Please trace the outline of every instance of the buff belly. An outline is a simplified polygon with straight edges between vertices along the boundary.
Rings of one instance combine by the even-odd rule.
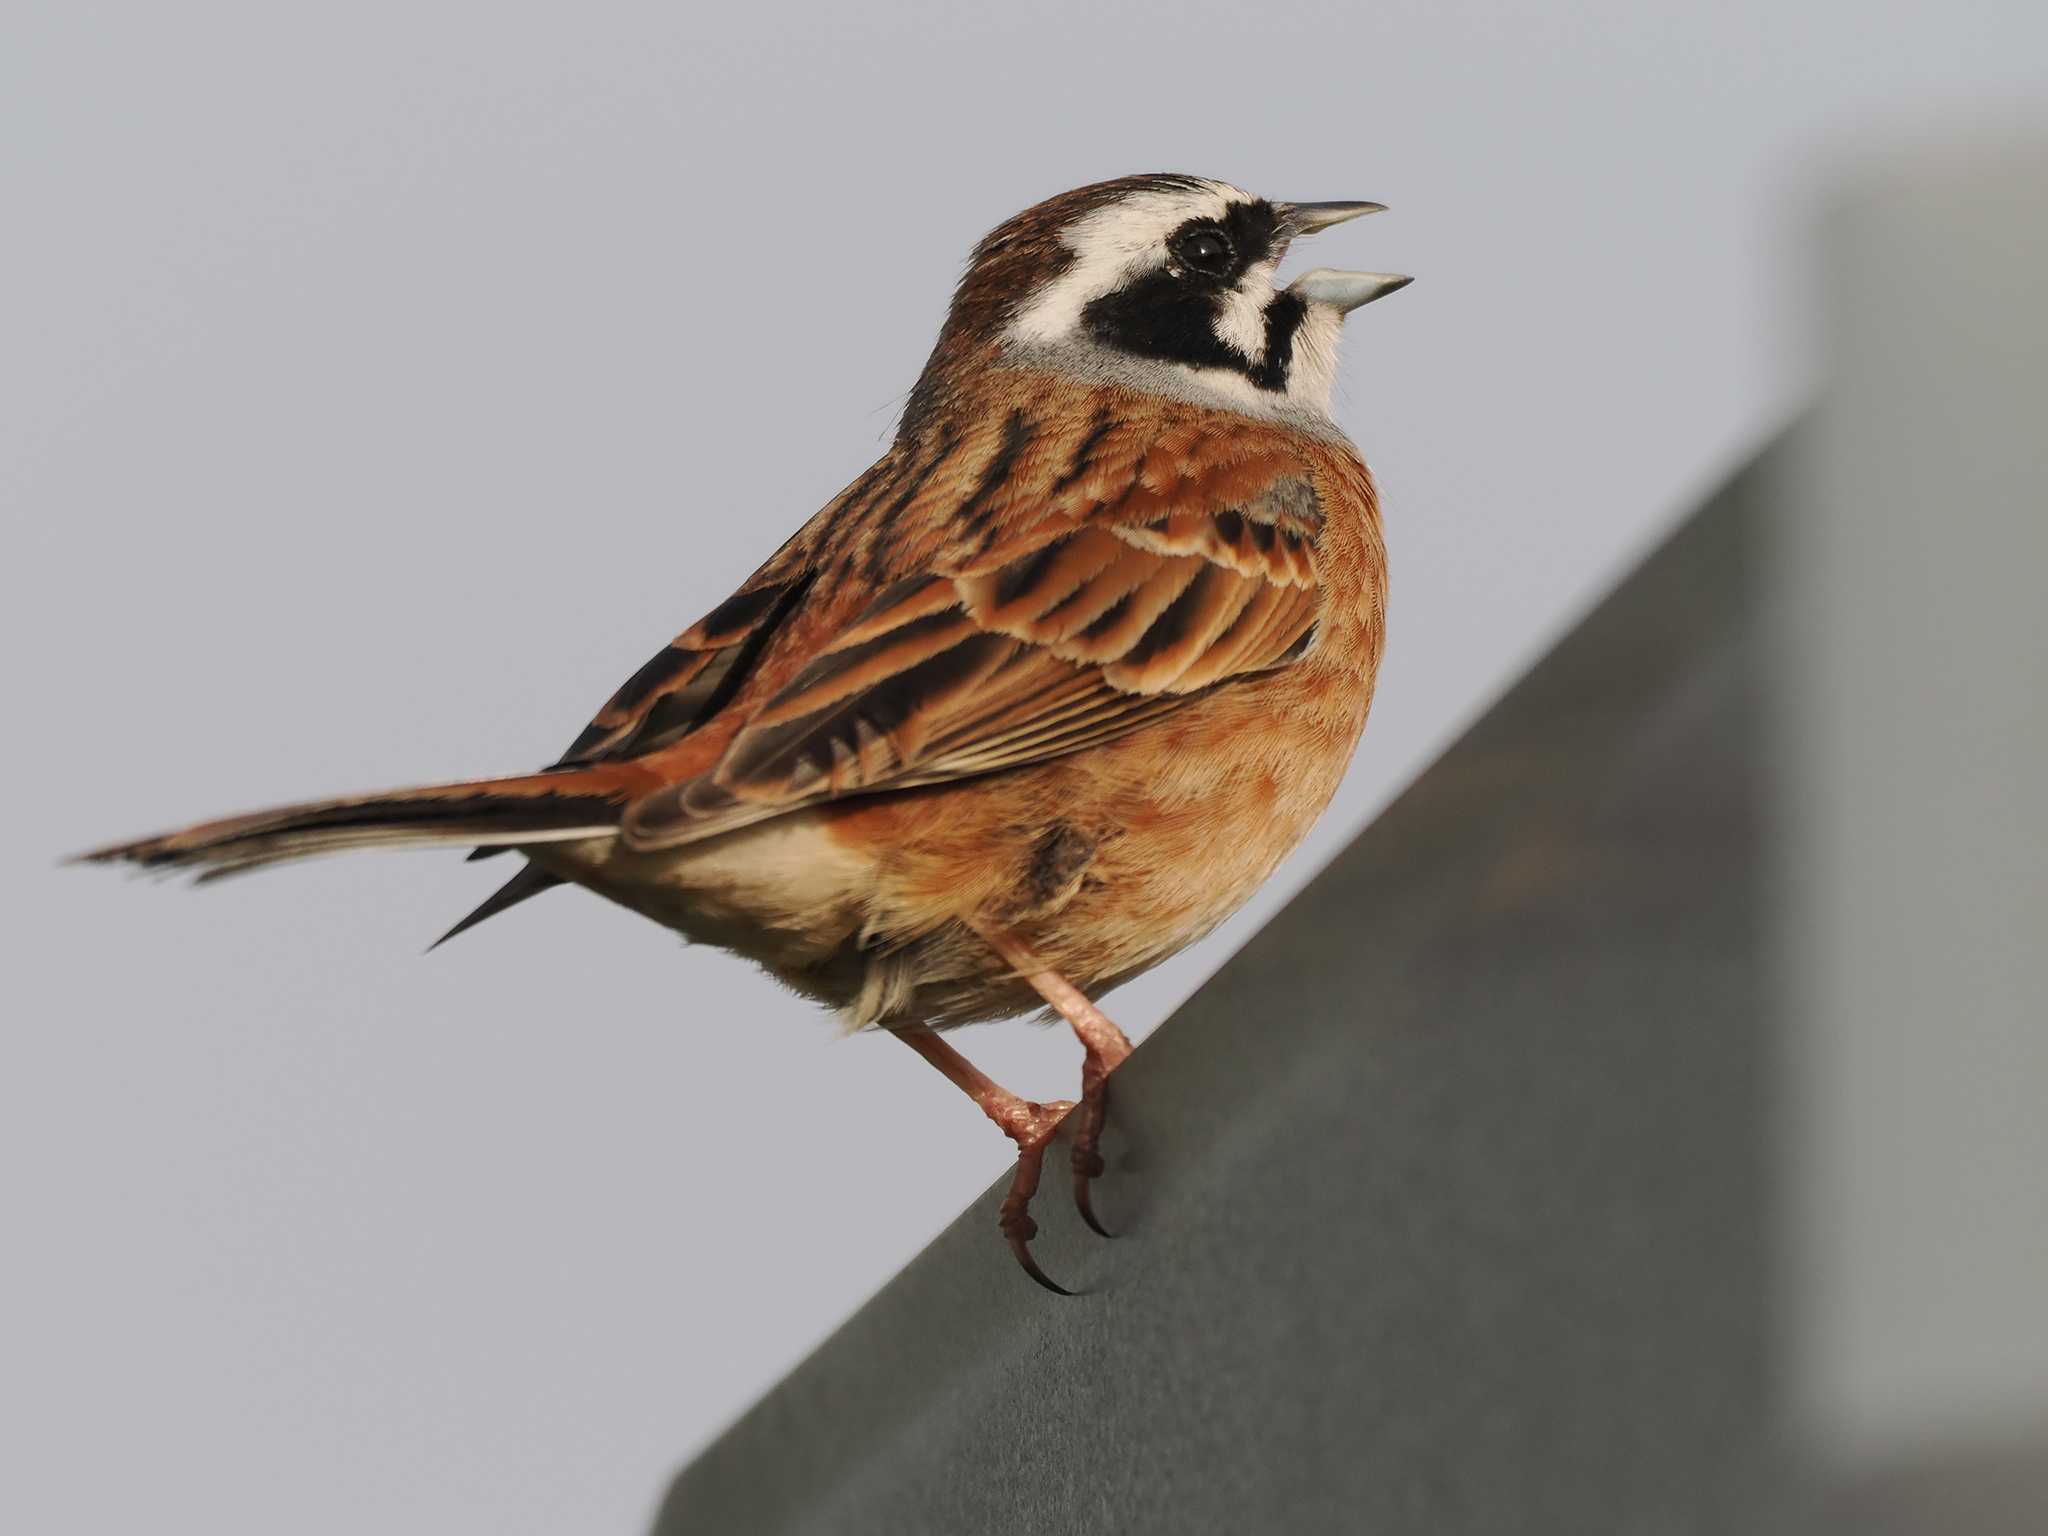
[[[719,837],[656,852],[637,852],[611,837],[527,849],[533,861],[698,942],[734,951],[841,1015],[849,1027],[959,1024],[1034,1012],[1040,1000],[974,929],[998,925],[1019,935],[1080,988],[1096,996],[1173,955],[1235,912],[1305,834],[1336,786],[1356,730],[1291,729],[1284,712],[1266,712],[1256,732],[1198,706],[1172,725],[1139,732],[1114,745],[1004,775],[1000,795],[979,779],[805,809]]]
[[[819,812],[799,812],[697,844],[653,852],[635,852],[614,836],[525,848],[531,861],[682,935],[691,942],[723,948],[751,960],[799,990],[832,1008],[844,1008],[858,987],[857,974],[849,982],[847,956],[856,952],[875,876],[873,860],[832,836]]]

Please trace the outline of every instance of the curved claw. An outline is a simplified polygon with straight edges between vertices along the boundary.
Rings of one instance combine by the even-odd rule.
[[[1105,1172],[1105,1162],[1099,1150],[1101,1132],[1106,1118],[1107,1074],[1084,1073],[1084,1093],[1079,1105],[1071,1157],[1074,1203],[1085,1224],[1104,1239],[1115,1235],[1103,1226],[1092,1209],[1092,1181]]]
[[[1061,1286],[1049,1278],[1038,1265],[1030,1251],[1027,1238],[1017,1232],[1008,1235],[1010,1249],[1025,1273],[1046,1290],[1061,1296],[1073,1296],[1075,1293]]]
[[[1084,1102],[1082,1123],[1077,1127],[1071,1158],[1074,1203],[1085,1224],[1103,1238],[1114,1238],[1114,1234],[1102,1225],[1092,1208],[1092,1182],[1105,1171],[1105,1163],[1097,1147],[1103,1116],[1103,1104],[1099,1098],[1093,1102]]]
[[[1093,1231],[1104,1238],[1114,1238],[1115,1234],[1104,1227],[1092,1210],[1091,1188],[1093,1175],[1084,1173],[1077,1169],[1074,1178],[1074,1203],[1085,1224]]]
[[[1045,1150],[1055,1128],[1070,1106],[1061,1104],[1047,1107],[1055,1112],[1035,1135],[1019,1142],[1018,1161],[1011,1188],[1000,1209],[999,1225],[1017,1262],[1031,1278],[1044,1288],[1058,1295],[1070,1296],[1074,1293],[1052,1281],[1038,1265],[1029,1248],[1029,1242],[1038,1232],[1037,1224],[1029,1215],[1029,1204],[1038,1186]]]

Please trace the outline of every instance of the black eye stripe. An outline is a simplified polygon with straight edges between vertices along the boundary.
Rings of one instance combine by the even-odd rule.
[[[1184,222],[1168,237],[1167,248],[1183,268],[1199,276],[1234,284],[1247,268],[1278,254],[1282,241],[1279,217],[1270,203],[1263,201],[1231,204],[1219,217],[1199,217]],[[1229,249],[1229,261],[1213,267],[1189,257],[1187,245],[1205,234],[1223,242]]]
[[[1270,203],[1260,200],[1252,202],[1232,204],[1226,213],[1223,223],[1235,246],[1249,265],[1276,254],[1280,241],[1279,216]]]

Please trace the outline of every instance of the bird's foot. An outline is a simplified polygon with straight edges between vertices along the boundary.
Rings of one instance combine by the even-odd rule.
[[[1091,1044],[1084,1062],[1082,1095],[1077,1108],[1071,1155],[1074,1203],[1087,1226],[1103,1237],[1113,1236],[1101,1223],[1092,1209],[1092,1181],[1104,1172],[1105,1164],[1099,1148],[1107,1109],[1107,1090],[1110,1073],[1130,1054],[1130,1042],[1118,1032],[1099,1049]]]
[[[1060,1295],[1073,1294],[1050,1279],[1038,1265],[1028,1246],[1039,1230],[1028,1209],[1039,1184],[1045,1153],[1063,1120],[1075,1106],[1069,1100],[1041,1104],[1019,1099],[988,1112],[1019,1147],[1017,1163],[1010,1190],[999,1209],[999,1226],[1020,1266],[1040,1285]]]
[[[1077,987],[1056,970],[1030,943],[1013,931],[995,927],[978,927],[976,931],[1071,1025],[1085,1049],[1082,1092],[1073,1140],[1071,1164],[1074,1202],[1085,1223],[1101,1236],[1110,1236],[1092,1210],[1091,1182],[1105,1170],[1099,1147],[1107,1106],[1107,1082],[1111,1073],[1130,1055],[1133,1048],[1129,1038]]]

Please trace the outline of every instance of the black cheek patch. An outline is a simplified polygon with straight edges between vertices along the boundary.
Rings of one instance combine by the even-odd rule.
[[[1294,337],[1306,315],[1306,305],[1297,295],[1282,291],[1266,307],[1264,360],[1256,363],[1222,341],[1214,329],[1224,295],[1213,288],[1198,288],[1163,271],[1089,303],[1083,312],[1083,324],[1089,335],[1101,343],[1128,353],[1200,367],[1223,367],[1239,373],[1260,389],[1279,393],[1287,387]]]
[[[1092,301],[1083,311],[1083,325],[1093,338],[1115,348],[1141,356],[1205,366],[1227,367],[1243,373],[1251,368],[1250,360],[1218,339],[1214,329],[1222,294],[1213,286],[1192,284],[1162,270],[1126,287]]]

